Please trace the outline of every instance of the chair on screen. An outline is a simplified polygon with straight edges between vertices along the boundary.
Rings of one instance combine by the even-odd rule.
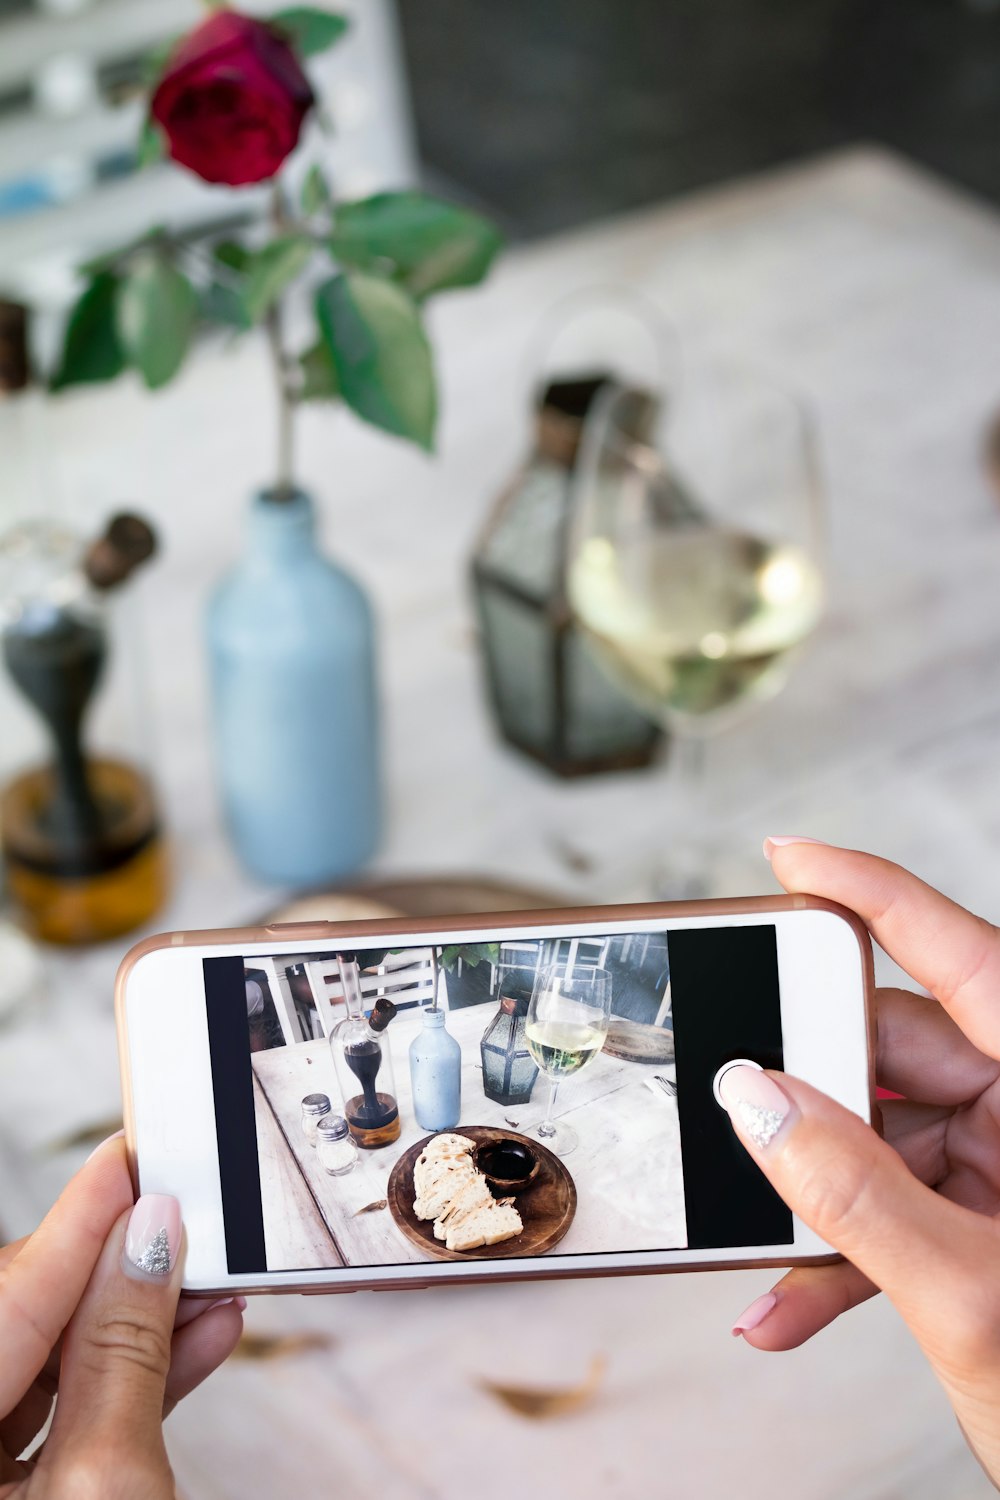
[[[311,1007],[303,1004],[302,997],[287,970],[293,965],[288,957],[269,957],[253,958],[254,967],[264,972],[286,1046],[314,1038],[314,1028],[311,1023]]]
[[[386,997],[400,1010],[431,1004],[434,992],[434,967],[432,961],[432,950],[428,948],[409,949],[399,954],[388,954],[378,966],[361,972],[360,981],[364,1010],[369,1013],[378,998]],[[303,966],[307,976],[323,1035],[328,1036],[345,1014],[343,989],[335,956],[305,961]],[[441,1003],[446,1003],[444,985],[440,984]]]

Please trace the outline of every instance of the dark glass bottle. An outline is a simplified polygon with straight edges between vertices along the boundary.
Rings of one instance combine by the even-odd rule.
[[[343,1102],[343,1112],[351,1135],[360,1148],[375,1149],[391,1144],[399,1138],[401,1128],[390,1046],[384,1030],[396,1014],[396,1007],[385,998],[378,999],[370,1017],[366,1019],[362,1010],[359,971],[355,954],[338,954],[338,961],[349,1015],[334,1028],[330,1038],[330,1045]]]

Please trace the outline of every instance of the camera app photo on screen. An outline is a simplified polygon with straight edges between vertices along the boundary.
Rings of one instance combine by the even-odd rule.
[[[343,1268],[404,1267],[440,1261],[522,1260],[551,1254],[580,1257],[793,1242],[792,1216],[746,1157],[712,1094],[711,1079],[725,1058],[744,1053],[777,1068],[783,1060],[775,928],[768,923],[697,930],[650,924],[642,930],[556,936],[506,931],[494,942],[432,942],[403,946],[206,956],[202,958],[228,1271],[233,1275]]]

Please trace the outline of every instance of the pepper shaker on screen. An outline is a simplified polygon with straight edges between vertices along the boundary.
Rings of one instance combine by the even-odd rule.
[[[332,1106],[329,1097],[323,1093],[312,1093],[303,1097],[301,1104],[301,1123],[303,1135],[310,1145],[316,1146],[318,1127],[323,1118],[331,1113]]]
[[[348,1125],[343,1117],[332,1113],[325,1116],[319,1121],[316,1140],[318,1160],[326,1173],[332,1176],[342,1176],[353,1170],[358,1160],[358,1148],[350,1133]]]

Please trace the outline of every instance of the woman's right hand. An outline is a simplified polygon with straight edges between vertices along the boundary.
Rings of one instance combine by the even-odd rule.
[[[732,1330],[759,1349],[782,1350],[799,1345],[836,1316],[882,1289],[905,1318],[944,1387],[971,1447],[995,1483],[1000,1484],[1000,1064],[1000,930],[962,908],[900,867],[870,855],[786,836],[764,842],[776,875],[786,890],[826,896],[860,913],[877,941],[931,997],[896,988],[877,991],[877,1079],[904,1098],[883,1102],[884,1140],[854,1115],[805,1083],[782,1074],[733,1068],[724,1079],[727,1108],[740,1139],[792,1210],[847,1258],[839,1264],[794,1269],[748,1308]]]

